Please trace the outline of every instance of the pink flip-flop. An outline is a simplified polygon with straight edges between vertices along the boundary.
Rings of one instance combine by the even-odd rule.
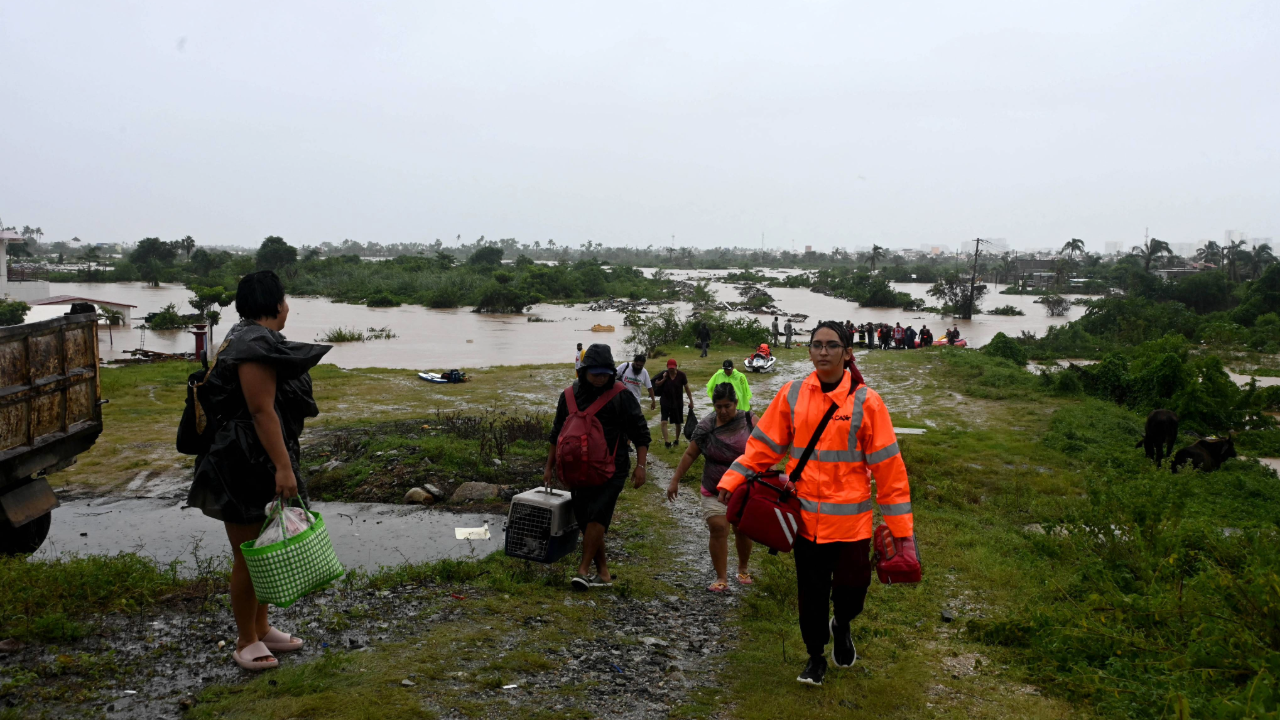
[[[279,664],[277,660],[263,642],[260,641],[233,652],[233,658],[238,665],[245,670],[258,671],[277,668]],[[270,657],[270,660],[256,660],[263,657]]]
[[[726,582],[716,581],[707,587],[707,590],[714,593],[723,593],[728,591],[728,585]]]
[[[261,638],[261,642],[273,653],[285,653],[300,650],[305,644],[304,640],[278,630],[273,627]]]
[[[737,573],[737,579],[738,583],[742,585],[752,585],[754,581],[750,574],[746,573]]]

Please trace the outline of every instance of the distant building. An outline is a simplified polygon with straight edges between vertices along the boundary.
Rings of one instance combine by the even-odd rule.
[[[1192,257],[1195,253],[1197,249],[1197,244],[1193,242],[1178,242],[1174,243],[1170,243],[1170,247],[1174,254],[1181,257]]]
[[[1010,249],[1007,239],[1003,238],[985,238],[988,242],[986,251],[992,254],[999,255],[1009,251]]]
[[[1165,281],[1173,280],[1198,273],[1201,269],[1190,267],[1182,267],[1178,268],[1154,269],[1153,273],[1159,276]]]
[[[1106,241],[1104,245],[1106,254],[1111,255],[1118,254],[1124,251],[1124,243],[1117,241]]]
[[[813,251],[812,246],[810,245],[805,245],[805,253],[809,253]]]

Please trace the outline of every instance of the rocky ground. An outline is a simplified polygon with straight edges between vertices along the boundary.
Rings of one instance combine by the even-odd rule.
[[[585,634],[596,639],[571,639],[551,657],[550,669],[517,677],[514,688],[483,689],[474,700],[555,710],[573,707],[599,717],[630,718],[665,716],[671,709],[690,702],[700,688],[715,687],[721,655],[736,639],[728,617],[745,588],[735,585],[722,596],[704,590],[713,577],[696,492],[686,488],[669,508],[674,549],[669,568],[656,578],[678,589],[676,594],[650,599],[631,598],[613,589],[580,594],[565,590],[564,605],[587,604],[606,611]],[[201,689],[212,684],[234,685],[251,677],[232,663],[235,629],[225,594],[172,600],[151,614],[105,616],[91,636],[60,646],[31,644],[0,656],[0,694],[7,705],[55,717],[178,718],[195,703]],[[492,617],[475,609],[479,591],[429,583],[380,590],[333,588],[304,599],[287,609],[273,611],[273,624],[308,639],[303,651],[283,657],[282,664],[308,662],[328,653],[366,652],[380,645],[422,637],[437,624]],[[649,481],[663,487],[669,482],[672,469],[655,460]],[[519,648],[522,628],[516,624],[498,643],[501,650]],[[431,695],[425,692],[421,702],[444,717],[461,716],[452,708],[435,706]],[[455,668],[460,677],[477,670],[464,661]],[[666,502],[654,493],[649,502]]]

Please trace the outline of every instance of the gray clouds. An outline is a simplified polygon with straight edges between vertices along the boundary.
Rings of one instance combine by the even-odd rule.
[[[393,242],[479,236],[620,244],[752,245],[763,231],[770,246],[953,243],[975,236],[1007,237],[1015,246],[1048,246],[1081,236],[1098,252],[1105,240],[1138,241],[1145,226],[1171,242],[1220,237],[1226,227],[1279,236],[1276,118],[1279,7],[1273,3],[790,3],[454,3],[144,3],[49,3],[0,5],[0,167],[0,212],[6,223],[40,224],[48,238],[117,241],[191,234],[201,242],[251,244],[276,233],[296,244],[354,239]]]

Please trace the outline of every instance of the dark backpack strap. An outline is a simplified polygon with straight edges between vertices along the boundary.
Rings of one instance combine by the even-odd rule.
[[[578,410],[574,395],[574,388],[572,385],[563,392],[566,402],[566,407],[569,414],[575,414]]]

